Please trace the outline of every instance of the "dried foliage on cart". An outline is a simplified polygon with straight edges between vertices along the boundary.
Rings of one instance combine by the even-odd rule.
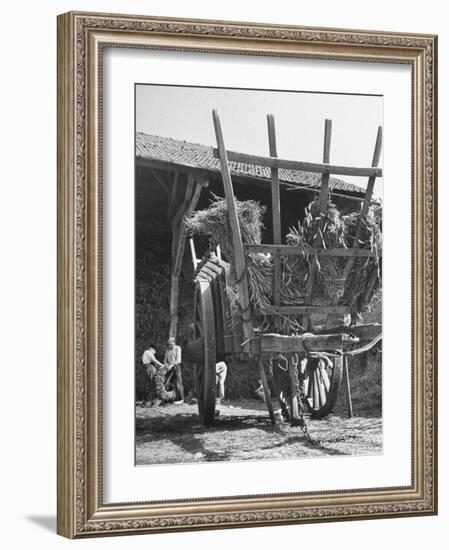
[[[349,306],[353,317],[357,318],[370,304],[372,298],[380,285],[381,278],[380,259],[379,255],[382,247],[382,214],[380,205],[372,205],[361,223],[362,229],[358,238],[360,248],[375,252],[375,257],[360,257],[355,259],[352,269],[345,279],[346,258],[342,256],[324,256],[318,259],[318,267],[310,305],[321,306],[343,304]],[[329,201],[324,216],[320,212],[318,201],[313,201],[308,206],[302,221],[291,227],[285,238],[285,243],[295,248],[302,253],[283,257],[281,263],[281,278],[280,301],[281,305],[293,305],[303,303],[306,296],[307,282],[315,255],[314,243],[317,237],[323,249],[343,249],[352,248],[360,218],[360,210],[342,214],[335,204]],[[204,236],[208,238],[211,252],[220,247],[223,257],[231,266],[235,265],[233,243],[226,199],[214,196],[208,208],[194,212],[185,220],[190,236]],[[249,298],[254,311],[269,308],[274,298],[274,263],[272,253],[247,253],[246,273],[249,285]],[[243,201],[235,200],[243,244],[260,246],[264,229],[264,216],[266,208],[258,202],[250,200]],[[231,304],[232,322],[240,322],[238,303],[238,289],[235,271],[232,266],[226,290]],[[285,332],[303,330],[298,320],[299,315],[283,316],[283,328]],[[258,328],[267,332],[273,328],[264,318]],[[371,288],[369,299],[363,300],[367,287]]]

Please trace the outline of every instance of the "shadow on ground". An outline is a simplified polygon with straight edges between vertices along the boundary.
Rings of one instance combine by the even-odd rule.
[[[382,419],[375,417],[361,417],[348,419],[338,415],[331,415],[325,420],[317,420],[307,419],[307,426],[316,444],[308,442],[300,428],[280,421],[275,427],[270,423],[264,403],[246,401],[220,406],[220,414],[212,427],[206,427],[200,424],[195,405],[185,404],[181,406],[170,405],[146,409],[140,407],[136,407],[136,464],[143,464],[255,460],[288,458],[378,454],[382,452]]]

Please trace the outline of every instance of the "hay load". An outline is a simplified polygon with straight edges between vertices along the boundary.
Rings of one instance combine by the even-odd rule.
[[[357,211],[343,216],[333,203],[329,201],[326,213],[321,215],[317,200],[307,206],[305,218],[289,231],[285,238],[286,244],[297,247],[302,253],[297,255],[281,257],[281,305],[302,305],[304,301],[315,243],[324,248],[352,248],[360,217]],[[353,315],[360,314],[364,306],[366,287],[370,287],[373,294],[381,281],[378,257],[356,258],[349,274],[345,277],[347,257],[319,257],[318,267],[310,303],[317,306],[341,304],[350,306]],[[190,234],[206,236],[212,248],[220,247],[224,258],[234,267],[234,254],[226,200],[215,195],[208,208],[193,213],[185,220]],[[273,259],[271,254],[249,253],[247,257],[247,273],[251,305],[256,310],[268,307],[273,301]],[[243,244],[261,244],[265,208],[254,200],[236,201],[237,211]],[[381,209],[371,207],[362,225],[359,237],[359,247],[375,251],[381,249]],[[238,295],[237,285],[231,283],[227,289],[231,304],[238,313],[237,303]],[[289,316],[284,325],[285,330],[300,330],[299,316]],[[231,268],[231,276],[235,282],[235,274]],[[273,327],[264,325],[269,330]]]

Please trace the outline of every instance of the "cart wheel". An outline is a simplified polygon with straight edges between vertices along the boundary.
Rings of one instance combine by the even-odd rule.
[[[200,420],[202,424],[209,426],[213,424],[215,412],[216,384],[216,347],[215,326],[213,304],[210,282],[204,281],[197,281],[195,292],[194,313],[195,339],[201,339],[203,361],[196,363],[195,374],[196,372],[196,388]]]
[[[336,403],[342,378],[343,362],[343,357],[336,356],[333,362],[329,359],[323,359],[313,358],[308,360],[304,376],[304,386],[305,402],[313,417],[318,418],[323,418],[332,412]]]

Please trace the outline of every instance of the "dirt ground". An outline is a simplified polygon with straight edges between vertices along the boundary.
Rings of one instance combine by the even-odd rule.
[[[136,405],[136,461],[137,465],[219,461],[232,461],[310,457],[321,457],[335,455],[374,455],[382,453],[382,419],[378,417],[359,416],[348,419],[343,411],[330,415],[325,420],[314,420],[307,418],[308,431],[317,442],[315,446],[306,441],[299,427],[293,427],[287,423],[279,421],[276,426],[271,426],[265,404],[255,400],[240,400],[223,404],[218,407],[220,413],[213,427],[207,428],[199,423],[196,404],[169,405],[146,408]]]

